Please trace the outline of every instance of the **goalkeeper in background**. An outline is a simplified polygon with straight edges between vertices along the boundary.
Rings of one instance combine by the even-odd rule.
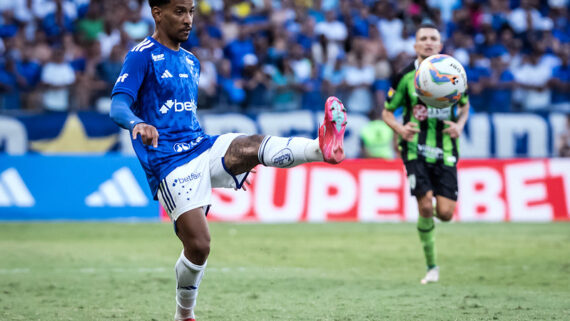
[[[414,83],[415,72],[421,62],[429,56],[440,53],[442,46],[440,34],[435,25],[425,23],[419,26],[415,36],[415,50],[418,58],[394,77],[383,112],[383,119],[399,136],[399,149],[405,166],[412,195],[416,197],[419,210],[417,226],[427,265],[427,273],[421,281],[422,284],[439,281],[439,268],[436,263],[435,234],[434,215],[442,221],[451,221],[455,209],[458,191],[456,166],[458,159],[458,139],[468,118],[469,104],[467,95],[463,95],[457,104],[443,109],[430,107],[420,100],[415,92]],[[394,111],[403,106],[403,124],[399,123],[394,116]],[[435,210],[433,203],[434,195],[436,199]]]

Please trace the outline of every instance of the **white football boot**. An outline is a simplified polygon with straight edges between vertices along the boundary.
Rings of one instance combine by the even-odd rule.
[[[421,281],[421,284],[426,284],[431,283],[438,282],[439,278],[439,267],[437,266],[428,270],[425,276]]]

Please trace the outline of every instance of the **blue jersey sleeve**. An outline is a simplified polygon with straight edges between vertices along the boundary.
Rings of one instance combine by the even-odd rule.
[[[116,82],[112,92],[112,96],[119,93],[124,93],[129,95],[135,102],[137,99],[138,93],[147,72],[148,66],[148,57],[145,52],[138,52],[130,51],[126,57],[122,68],[121,73]]]
[[[116,93],[112,98],[111,107],[109,115],[113,121],[121,127],[132,131],[134,127],[139,123],[144,121],[138,117],[134,114],[130,108],[134,100],[128,95],[124,93]]]

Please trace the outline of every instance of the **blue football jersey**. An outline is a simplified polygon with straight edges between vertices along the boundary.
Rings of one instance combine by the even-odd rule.
[[[198,156],[212,146],[217,136],[209,136],[204,133],[198,121],[196,113],[198,94],[198,83],[200,71],[200,64],[197,58],[191,53],[183,49],[176,51],[169,49],[151,37],[147,38],[131,49],[126,56],[121,73],[116,82],[112,94],[124,93],[129,95],[133,98],[134,102],[131,108],[134,114],[146,123],[156,127],[159,135],[157,148],[143,144],[140,136],[132,141],[134,149],[142,166],[145,170],[150,187],[155,198],[159,184],[173,169],[186,163]]]

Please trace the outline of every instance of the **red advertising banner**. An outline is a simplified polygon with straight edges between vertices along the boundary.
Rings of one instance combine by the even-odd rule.
[[[318,222],[341,221],[382,222],[415,221],[418,215],[416,200],[410,194],[404,167],[401,161],[367,160],[348,160],[336,166],[320,163],[307,164],[289,169],[258,167],[246,191],[236,191],[229,189],[214,189],[209,219],[215,221],[289,222]],[[459,197],[454,217],[455,221],[478,221],[491,222],[514,221],[553,221],[570,220],[570,159],[534,159],[494,160],[461,160],[458,166]],[[167,216],[161,208],[161,216],[168,221]]]

